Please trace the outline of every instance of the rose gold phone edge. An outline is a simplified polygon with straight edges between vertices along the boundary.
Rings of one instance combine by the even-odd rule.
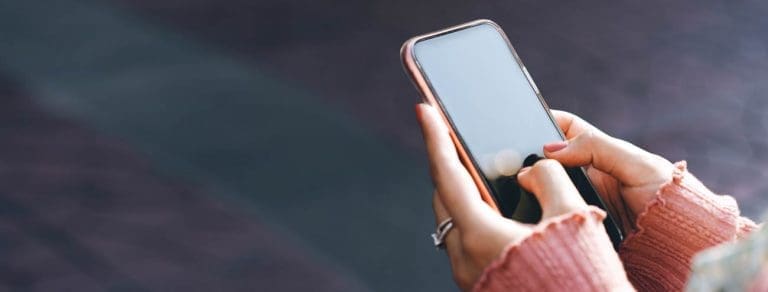
[[[413,54],[414,45],[418,42],[446,34],[484,24],[490,25],[500,33],[515,58],[516,62],[523,72],[529,84],[536,94],[540,102],[545,109],[551,121],[556,125],[556,121],[550,112],[549,108],[512,45],[503,31],[495,22],[485,19],[479,19],[418,36],[412,37],[403,44],[401,48],[401,57],[404,67],[421,94],[422,94],[422,99],[436,109],[449,129],[451,138],[459,155],[460,159],[470,174],[479,191],[482,198],[491,208],[500,213],[499,208],[486,183],[474,163],[456,131],[449,117],[444,111],[439,101],[436,97]],[[562,139],[565,137],[560,128],[556,127]]]

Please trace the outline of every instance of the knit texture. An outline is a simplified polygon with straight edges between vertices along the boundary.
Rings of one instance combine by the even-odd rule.
[[[474,287],[475,291],[619,291],[634,290],[633,286],[641,291],[681,291],[690,275],[692,257],[698,252],[708,247],[742,238],[758,227],[753,221],[740,216],[737,205],[733,197],[716,195],[686,170],[686,162],[676,162],[672,181],[662,186],[656,197],[636,219],[633,232],[623,242],[618,256],[614,251],[601,223],[605,216],[603,211],[593,207],[552,218],[538,225],[534,233],[523,241],[509,246],[496,261],[487,268]],[[767,281],[757,280],[753,287],[768,287]]]
[[[672,181],[661,187],[656,197],[636,219],[636,232],[628,236],[622,245],[619,253],[630,280],[635,287],[642,291],[682,291],[691,271],[691,260],[696,253],[704,249],[718,244],[735,240],[757,227],[750,219],[740,217],[736,201],[732,197],[716,195],[708,189],[697,179],[686,170],[686,162],[677,162]]]
[[[518,244],[511,245],[503,252],[501,257],[489,266],[474,287],[474,291],[562,291],[566,290],[575,291],[633,291],[627,279],[618,256],[614,250],[602,224],[606,212],[591,206],[582,210],[551,218],[539,224],[533,234]]]

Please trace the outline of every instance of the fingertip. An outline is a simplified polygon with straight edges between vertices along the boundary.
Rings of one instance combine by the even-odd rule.
[[[445,125],[442,123],[441,118],[436,110],[430,105],[426,103],[417,103],[416,106],[417,117],[424,127],[427,125],[436,129],[434,130],[442,131],[445,129]]]
[[[551,159],[555,159],[557,160],[561,154],[562,153],[557,152],[553,152],[543,151],[544,157],[544,158]]]
[[[521,188],[531,191],[532,185],[529,178],[532,167],[528,166],[523,168],[518,171],[517,176],[517,181]]]
[[[419,117],[420,119],[421,113],[421,103],[416,103],[414,106],[414,110],[418,118]]]
[[[573,121],[576,116],[572,113],[560,110],[550,110],[550,111],[552,115],[560,126],[567,129],[568,127]]]
[[[415,111],[419,125],[420,125],[425,139],[429,142],[440,130],[440,126],[438,120],[436,119],[431,111],[431,106],[427,104],[423,103],[417,103],[415,106]]]
[[[564,193],[575,192],[575,188],[569,178],[562,164],[553,159],[542,159],[534,164],[529,170],[518,175],[518,181],[522,187],[528,191],[536,194],[537,198],[541,201],[542,205],[546,204],[550,197],[558,196]]]
[[[429,105],[423,102],[420,102],[415,104],[415,107],[417,111],[420,111],[424,109],[429,106]]]
[[[421,112],[421,114],[427,113],[433,111],[433,109],[431,105],[427,103],[421,102],[419,103],[417,103],[416,106],[417,110]]]
[[[534,164],[534,166],[537,170],[537,176],[545,176],[550,175],[554,173],[562,171],[564,172],[564,168],[562,164],[558,161],[553,159],[541,159]]]
[[[575,167],[588,165],[592,163],[593,155],[592,151],[594,150],[586,139],[584,134],[581,134],[571,139],[564,141],[553,142],[543,146],[543,153],[545,158],[555,160],[565,167]]]
[[[561,110],[554,109],[550,109],[551,114],[552,114],[555,119],[565,118],[569,116],[570,115],[574,115],[569,112]]]
[[[417,120],[421,123],[423,123],[424,119],[425,112],[428,111],[429,105],[428,105],[424,103],[418,103],[416,104],[415,104],[414,108],[417,118]]]

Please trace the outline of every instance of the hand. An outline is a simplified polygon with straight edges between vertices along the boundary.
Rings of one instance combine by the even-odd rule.
[[[429,157],[432,178],[436,189],[433,199],[433,205],[437,222],[441,222],[447,218],[453,218],[454,228],[448,232],[445,242],[455,281],[464,290],[469,290],[489,264],[498,257],[508,245],[522,241],[532,233],[534,225],[524,224],[502,217],[482,200],[478,190],[470,175],[459,159],[454,145],[449,135],[449,130],[437,112],[430,105],[420,104],[416,108],[418,119],[421,125]],[[518,175],[518,181],[523,188],[535,194],[542,207],[542,221],[586,207],[585,203],[562,167],[556,160],[544,159],[531,166],[521,169]]]
[[[545,157],[556,160],[566,166],[571,167],[581,166],[586,167],[588,176],[605,203],[609,213],[613,215],[620,223],[626,233],[633,231],[635,219],[645,208],[648,203],[655,198],[661,186],[672,180],[673,166],[669,161],[657,155],[648,152],[628,142],[609,136],[575,115],[562,111],[552,110],[553,115],[568,140],[564,142],[554,142],[543,146]]]

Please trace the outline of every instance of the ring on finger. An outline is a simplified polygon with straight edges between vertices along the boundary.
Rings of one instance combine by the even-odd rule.
[[[445,239],[448,233],[453,227],[453,218],[449,217],[440,223],[436,228],[436,232],[431,234],[433,241],[434,246],[438,249],[445,249]]]

